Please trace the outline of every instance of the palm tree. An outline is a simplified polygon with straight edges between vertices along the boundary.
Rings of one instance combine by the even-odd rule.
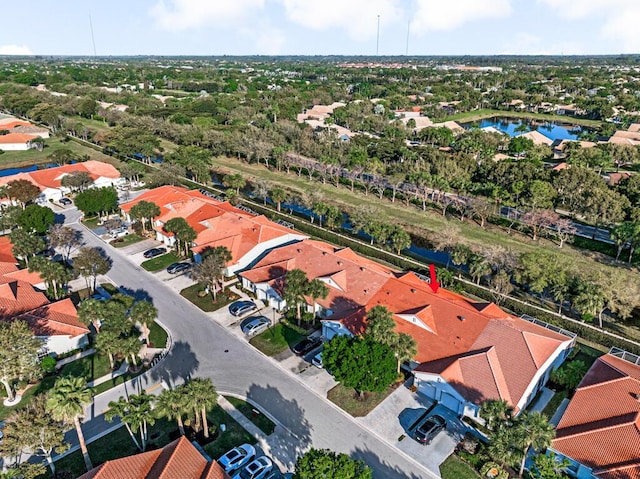
[[[198,416],[201,416],[204,437],[209,439],[209,432],[207,416],[207,410],[214,406],[217,402],[217,395],[215,387],[209,378],[205,379],[201,378],[195,378],[185,385],[188,391],[189,397],[193,399],[193,404],[195,408],[197,424],[199,424]]]
[[[485,420],[487,427],[491,430],[495,431],[499,426],[512,419],[513,409],[505,400],[487,400],[482,403],[480,410],[480,417]]]
[[[391,313],[385,306],[379,305],[370,309],[367,313],[367,324],[366,333],[373,341],[386,344],[386,341],[394,332],[396,325]]]
[[[46,405],[47,409],[55,420],[66,421],[71,421],[74,423],[80,446],[87,470],[88,471],[93,468],[88,452],[81,426],[80,418],[83,416],[85,406],[91,404],[92,400],[92,390],[87,387],[86,379],[79,377],[63,377],[57,380],[53,388],[49,393]]]
[[[95,347],[99,352],[108,354],[111,370],[115,370],[115,355],[121,352],[123,344],[119,334],[114,331],[104,331],[97,335]]]
[[[490,273],[491,273],[491,266],[485,258],[480,255],[473,253],[469,261],[469,272],[476,282],[476,284],[480,284],[480,281],[482,277]]]
[[[547,417],[539,412],[530,413],[525,411],[520,416],[516,425],[516,431],[517,443],[520,445],[523,455],[520,466],[519,475],[522,477],[528,452],[532,448],[540,452],[550,446],[552,441],[555,436],[555,431],[552,425],[548,421]]]
[[[181,435],[185,434],[184,426],[182,417],[189,412],[189,410],[186,404],[185,389],[176,388],[172,390],[170,389],[163,391],[157,398],[155,405],[155,412],[157,416],[176,420]]]
[[[215,302],[217,289],[222,286],[226,266],[232,259],[232,253],[224,246],[206,249],[203,253],[204,258],[201,263],[197,264],[192,273],[192,278],[198,282],[207,285],[211,292],[214,303]]]
[[[301,305],[305,300],[304,296],[306,292],[308,281],[306,274],[303,270],[297,268],[287,272],[285,279],[285,284],[283,298],[286,302],[288,306],[295,305],[296,307],[296,315],[299,327],[301,322]]]
[[[277,187],[273,189],[272,189],[270,194],[272,201],[276,202],[277,210],[279,213],[281,210],[281,206],[282,202],[286,201],[287,197],[288,196],[286,191],[283,188]]]
[[[400,373],[401,364],[414,358],[418,351],[416,342],[411,335],[404,333],[399,333],[396,338],[393,345],[391,346],[397,358],[397,371]]]
[[[328,287],[321,280],[317,279],[313,279],[312,281],[308,282],[305,294],[311,298],[313,306],[313,310],[314,316],[313,320],[315,325],[316,317],[316,301],[319,299],[326,299],[330,291]]]
[[[109,409],[105,414],[106,419],[111,422],[115,416],[120,417],[121,421],[125,426],[138,450],[145,451],[148,438],[148,424],[153,425],[155,422],[155,417],[152,411],[151,402],[152,398],[143,390],[140,395],[130,395],[128,401],[123,397],[120,397],[118,401],[113,401],[109,402]],[[136,439],[135,433],[140,432],[140,442]]]
[[[142,327],[143,336],[147,345],[149,345],[149,328],[155,321],[158,315],[158,311],[152,303],[146,300],[142,300],[135,303],[130,310],[129,317],[134,323],[139,323]]]

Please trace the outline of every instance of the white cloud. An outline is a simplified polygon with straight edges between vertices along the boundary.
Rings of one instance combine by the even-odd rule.
[[[557,11],[558,15],[569,20],[574,20],[594,17],[602,22],[600,33],[603,37],[614,42],[619,51],[625,53],[636,53],[640,51],[640,37],[637,33],[637,24],[640,17],[640,4],[635,0],[537,0],[541,3]]]
[[[150,13],[160,28],[171,31],[179,31],[211,25],[225,25],[230,26],[230,22],[241,19],[245,15],[264,7],[265,0],[161,0],[151,8]]]
[[[285,10],[285,14],[289,20],[303,27],[319,31],[335,28],[343,30],[352,38],[359,41],[367,40],[375,35],[377,30],[377,16],[380,15],[380,23],[381,27],[392,24],[405,16],[398,0],[324,0],[320,1],[308,0],[280,0]]]
[[[28,46],[24,45],[21,46],[17,45],[0,45],[0,55],[33,55],[33,53]]]
[[[464,24],[475,20],[505,17],[512,13],[511,0],[415,0],[416,9],[411,19],[411,29],[413,33],[420,34],[428,30],[436,30],[440,31],[456,29]]]

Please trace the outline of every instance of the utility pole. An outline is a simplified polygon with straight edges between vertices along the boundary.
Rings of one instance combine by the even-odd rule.
[[[91,15],[89,15],[89,19],[91,35],[92,43],[93,47],[94,57],[97,57],[96,47],[95,43],[94,32],[92,24],[92,20]]]
[[[376,50],[376,56],[379,56],[379,42],[380,24],[380,16],[378,13],[377,18],[377,31]]]
[[[410,26],[410,19],[407,24],[407,30],[406,41],[406,45],[405,56],[408,56],[409,44]]]

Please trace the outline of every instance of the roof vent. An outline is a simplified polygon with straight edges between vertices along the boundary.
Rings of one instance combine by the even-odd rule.
[[[328,253],[325,251],[323,251],[322,254],[324,256],[326,256]]]
[[[630,393],[632,397],[638,401],[640,401],[640,393]]]
[[[364,293],[367,294],[368,293],[368,289],[364,289]]]
[[[299,248],[297,248],[297,253],[301,253],[303,251]]]
[[[460,321],[465,321],[466,317],[465,319],[465,316],[459,315],[458,318]]]
[[[416,293],[416,289],[412,288],[411,291],[411,293]]]
[[[339,265],[342,265],[342,261],[337,261],[338,266]]]
[[[361,266],[360,269],[361,271],[365,271],[367,269],[363,266]]]

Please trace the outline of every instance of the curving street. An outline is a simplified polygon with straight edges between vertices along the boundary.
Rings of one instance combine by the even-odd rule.
[[[373,468],[375,478],[413,479],[437,476],[397,450],[328,401],[319,396],[300,381],[247,343],[240,340],[158,279],[132,263],[117,249],[110,247],[79,223],[80,213],[74,208],[62,212],[66,224],[82,232],[86,245],[105,249],[114,262],[108,276],[120,286],[152,300],[159,311],[159,321],[170,330],[173,341],[171,350],[160,364],[146,374],[97,396],[85,420],[85,427],[92,435],[107,427],[101,416],[109,401],[132,392],[152,388],[162,382],[170,385],[179,383],[193,376],[210,377],[219,392],[235,394],[246,397],[270,415],[284,429],[270,445],[271,454],[283,463],[292,466],[291,458],[311,447],[332,449],[363,460]]]

